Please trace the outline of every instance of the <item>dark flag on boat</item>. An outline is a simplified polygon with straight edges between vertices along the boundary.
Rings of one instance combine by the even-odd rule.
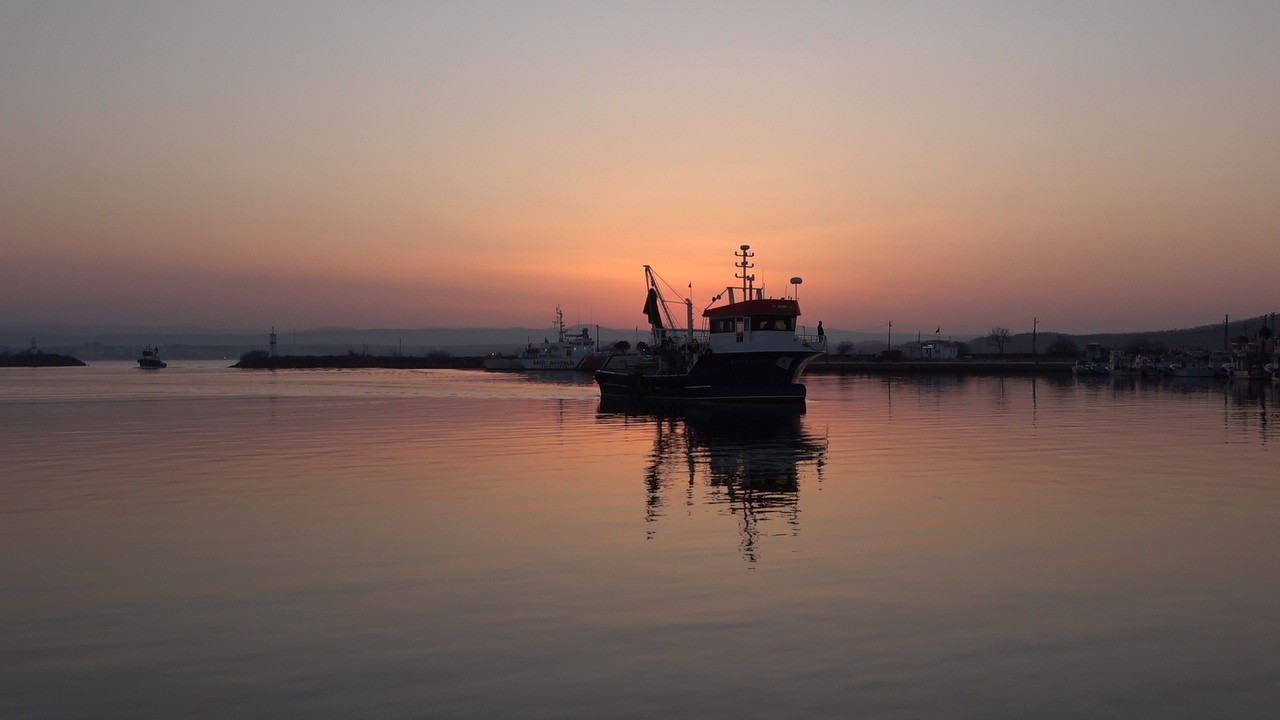
[[[660,329],[663,328],[661,313],[658,299],[657,292],[652,286],[649,290],[643,311],[646,315],[652,327]]]

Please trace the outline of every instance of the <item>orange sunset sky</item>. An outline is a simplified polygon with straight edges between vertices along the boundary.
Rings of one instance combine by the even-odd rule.
[[[736,247],[752,244],[758,277],[776,295],[798,274],[804,323],[836,328],[983,334],[993,326],[1079,333],[1185,327],[1280,310],[1280,3],[1272,2],[392,2],[73,2],[12,0],[0,4],[0,325],[47,323],[225,328],[548,326],[558,303],[569,321],[625,328],[643,324],[643,264],[680,289],[691,284],[698,309],[733,278]]]

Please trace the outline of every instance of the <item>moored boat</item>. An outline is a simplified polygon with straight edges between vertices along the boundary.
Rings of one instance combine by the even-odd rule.
[[[750,247],[743,244],[737,254],[740,286],[725,288],[702,313],[707,325],[702,331],[694,331],[692,300],[683,299],[688,321],[686,329],[677,329],[656,274],[650,266],[644,266],[648,294],[643,310],[651,324],[653,345],[640,363],[632,359],[626,367],[617,367],[608,362],[594,374],[603,398],[673,401],[804,402],[806,389],[798,380],[808,364],[826,352],[826,339],[820,328],[816,334],[797,332],[798,300],[793,297],[767,298],[754,284]],[[803,281],[797,277],[790,281],[794,289]],[[727,304],[715,304],[727,296]]]
[[[518,355],[492,355],[484,360],[484,369],[492,371],[577,371],[590,372],[602,366],[607,358],[606,354],[599,352],[596,341],[592,338],[588,329],[584,327],[576,333],[570,333],[565,326],[562,309],[557,305],[554,326],[558,336],[555,341],[544,340],[541,345],[530,344]]]
[[[167,367],[167,363],[163,362],[159,357],[159,348],[148,345],[142,351],[137,361],[141,369],[158,369]]]
[[[1106,362],[1094,362],[1082,359],[1078,359],[1072,366],[1072,373],[1078,376],[1087,376],[1108,375],[1108,370]]]
[[[1168,365],[1167,370],[1171,376],[1183,378],[1216,378],[1221,372],[1221,362],[1214,362],[1211,356],[1207,356],[1203,353],[1186,353]]]
[[[1232,340],[1231,360],[1224,367],[1227,378],[1234,380],[1244,380],[1248,381],[1269,379],[1272,374],[1264,368],[1265,362],[1265,348],[1271,337],[1270,329],[1264,327],[1257,341],[1247,336],[1239,336]]]
[[[1111,350],[1109,356],[1106,373],[1114,377],[1121,376],[1129,376],[1146,377],[1158,374],[1156,362],[1148,356],[1142,354],[1134,355],[1122,350]]]
[[[1109,375],[1109,368],[1106,355],[1107,351],[1098,343],[1088,343],[1082,357],[1077,360],[1072,367],[1073,374],[1080,376],[1102,376]]]

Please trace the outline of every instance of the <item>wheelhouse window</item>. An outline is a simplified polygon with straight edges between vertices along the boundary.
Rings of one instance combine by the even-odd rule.
[[[757,316],[752,318],[752,327],[757,330],[790,331],[795,331],[795,317],[788,315],[769,315],[767,316]]]
[[[711,321],[710,329],[711,333],[741,333],[746,330],[789,331],[794,332],[796,319],[793,315],[764,315],[749,317],[728,317],[716,318]]]
[[[736,322],[739,318],[730,317],[714,318],[711,323],[711,333],[731,333],[736,331]]]

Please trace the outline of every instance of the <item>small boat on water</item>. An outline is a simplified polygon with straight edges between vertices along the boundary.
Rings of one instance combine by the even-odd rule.
[[[820,325],[816,333],[797,332],[798,300],[794,297],[765,298],[763,288],[755,288],[751,248],[743,244],[737,254],[740,286],[725,288],[702,313],[709,328],[695,333],[692,299],[682,300],[687,316],[687,327],[679,330],[662,293],[661,282],[651,266],[645,266],[647,295],[643,311],[651,324],[653,344],[641,358],[629,357],[625,366],[618,367],[612,359],[594,374],[603,398],[673,401],[804,402],[806,389],[798,380],[809,363],[826,353],[826,339]],[[802,283],[801,277],[791,278],[793,289]],[[727,295],[728,303],[715,305]]]
[[[1272,360],[1263,368],[1269,373],[1270,377],[1273,382],[1280,382],[1280,342],[1272,341]]]
[[[1126,351],[1120,350],[1111,350],[1109,356],[1109,360],[1107,364],[1107,373],[1112,376],[1133,376],[1144,377],[1157,375],[1157,364],[1149,357],[1145,355],[1132,355]]]
[[[1269,328],[1263,328],[1257,340],[1248,336],[1239,336],[1232,340],[1232,347],[1230,361],[1222,367],[1229,379],[1250,381],[1270,379],[1271,373],[1265,369],[1265,347],[1272,337]]]
[[[1084,355],[1073,364],[1072,373],[1078,376],[1102,376],[1109,375],[1109,366],[1105,355],[1107,351],[1098,343],[1088,343]]]
[[[167,363],[163,362],[159,357],[159,348],[148,345],[142,351],[137,361],[141,369],[158,369],[167,367]]]
[[[564,323],[562,309],[557,305],[554,326],[558,336],[555,341],[544,340],[541,345],[530,344],[518,355],[492,355],[484,360],[484,369],[491,371],[574,371],[590,372],[602,366],[608,356],[599,351],[596,342],[585,327],[576,333],[568,332]]]
[[[1109,370],[1106,362],[1096,362],[1080,359],[1075,362],[1072,367],[1072,373],[1078,376],[1100,376],[1109,374]]]
[[[1215,360],[1214,356],[1201,353],[1185,353],[1165,368],[1170,376],[1184,378],[1214,378],[1222,374],[1222,364],[1221,360]]]

